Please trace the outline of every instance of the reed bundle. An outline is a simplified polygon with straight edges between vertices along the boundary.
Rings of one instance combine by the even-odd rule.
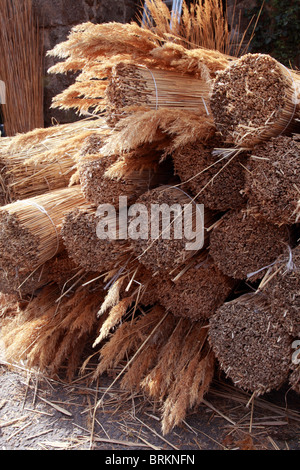
[[[56,126],[45,129],[39,129],[7,139],[1,139],[0,146],[0,203],[5,204],[43,194],[49,191],[67,187],[76,171],[76,165],[78,157],[78,150],[88,136],[97,131],[105,136],[106,126],[102,118],[95,120],[89,119],[70,124]]]
[[[47,194],[9,204],[0,208],[0,250],[2,254],[0,264],[2,270],[8,275],[12,275],[30,273],[61,252],[63,247],[60,232],[61,223],[66,213],[76,207],[86,204],[79,186],[73,187],[49,192]]]
[[[153,153],[149,162],[145,159],[144,163],[132,158],[127,166],[124,160],[117,155],[109,156],[98,156],[85,159],[78,164],[79,177],[83,193],[88,201],[95,206],[102,204],[111,204],[118,205],[120,197],[126,197],[129,204],[132,203],[141,195],[148,190],[158,185],[160,181],[168,179],[171,175],[165,165],[158,165],[159,155]],[[122,173],[126,173],[126,177],[118,174],[118,167],[122,167]]]
[[[275,137],[261,144],[254,149],[251,156],[248,161],[247,170],[245,174],[245,192],[252,207],[252,212],[258,216],[278,225],[287,224],[291,225],[296,224],[299,218],[300,184],[300,165],[299,161],[300,149],[300,134],[291,137],[287,136],[281,136]]]
[[[274,262],[278,256],[280,256],[291,242],[292,238],[289,228],[285,226],[280,227],[252,216],[247,211],[242,209],[226,213],[212,231],[210,238],[210,247],[209,252],[218,268],[225,274],[235,279],[245,280],[250,279],[254,281],[263,277],[270,264]]]
[[[299,245],[292,249],[290,248],[285,253],[278,257],[275,264],[270,267],[261,281],[258,290],[267,296],[271,307],[271,311],[274,317],[278,319],[283,325],[289,334],[296,336],[299,334],[300,287],[300,247]]]
[[[0,275],[0,288],[1,292],[12,296],[15,298],[25,300],[34,296],[37,291],[44,286],[50,284],[56,284],[62,289],[69,279],[81,271],[68,256],[66,252],[64,251],[39,267],[32,272],[28,273],[29,272],[20,273],[18,269],[14,273],[1,270]]]
[[[291,364],[291,348],[292,338],[286,331],[278,319],[271,311],[269,303],[264,296],[255,294],[246,294],[221,306],[215,314],[210,318],[209,335],[210,343],[221,368],[237,387],[244,389],[259,395],[281,387],[288,380]]]
[[[63,375],[70,381],[78,371],[82,364],[91,339],[106,317],[98,318],[97,313],[105,295],[101,284],[97,289],[88,287],[78,287],[67,296],[60,298],[60,290],[54,285],[44,287],[32,301],[18,314],[12,317],[8,317],[4,320],[1,335],[6,347],[7,360],[14,361],[23,360],[28,368],[38,368],[54,378],[57,374]]]
[[[127,113],[125,109],[138,106],[156,110],[160,108],[182,109],[193,112],[210,113],[209,104],[209,99],[212,86],[207,77],[201,78],[179,72],[149,68],[143,65],[120,63],[113,67],[109,83],[105,91],[106,95],[107,107],[106,116],[110,123],[115,123]]]
[[[245,176],[244,167],[247,161],[247,155],[245,154],[225,158],[221,158],[214,156],[213,152],[216,147],[222,147],[223,141],[214,133],[212,137],[187,144],[177,148],[172,154],[175,174],[179,177],[182,183],[180,187],[190,192],[198,203],[202,203],[209,209],[217,211],[225,211],[229,209],[236,209],[245,205],[246,199],[243,193],[245,184]]]
[[[72,260],[87,271],[100,273],[110,271],[120,265],[123,259],[129,256],[130,249],[126,240],[108,238],[104,239],[99,238],[97,234],[97,225],[100,220],[96,213],[96,209],[88,204],[83,207],[70,210],[62,222],[61,231],[62,239],[68,253]]]
[[[298,121],[300,114],[299,102],[300,94],[300,75],[285,67],[269,55],[261,54],[247,54],[237,60],[227,68],[219,73],[214,83],[210,104],[216,125],[226,141],[245,148],[252,148],[259,143],[276,136],[294,131],[300,126]]]
[[[142,264],[153,272],[171,272],[176,266],[180,266],[208,244],[210,227],[215,221],[215,214],[210,211],[203,211],[186,192],[175,186],[167,186],[163,185],[145,193],[135,201],[139,208],[139,215],[135,220],[134,216],[130,217],[129,223],[139,226],[139,237],[132,237],[130,243],[133,252]],[[186,246],[190,243],[194,243],[195,248]],[[195,246],[198,240],[199,248]],[[187,216],[189,210],[190,214]]]
[[[128,362],[122,370],[123,375],[121,386],[127,390],[140,390],[161,403],[162,413],[162,430],[165,435],[184,419],[188,411],[201,402],[208,390],[214,374],[214,356],[207,342],[207,329],[205,323],[201,322],[195,324],[189,320],[175,318],[171,313],[167,314],[161,306],[155,306],[145,314],[124,322],[109,339],[109,341],[100,349],[100,362],[94,373],[94,379],[98,378],[101,374],[121,364],[124,359]]]
[[[6,86],[6,103],[3,107],[6,134],[11,136],[21,132],[26,132],[36,128],[43,127],[43,42],[39,30],[38,22],[34,12],[31,0],[21,0],[14,2],[7,0],[2,0],[0,6],[0,47],[1,53],[0,76]]]
[[[206,249],[190,262],[181,267],[176,269],[173,273],[172,279],[164,279],[160,276],[154,277],[154,283],[156,287],[156,297],[158,302],[167,310],[177,317],[189,318],[192,321],[199,321],[210,317],[226,300],[233,291],[236,285],[236,281],[222,273],[222,271],[216,266]]]
[[[104,119],[100,117],[87,118],[71,123],[54,125],[47,128],[37,128],[28,132],[19,134],[10,138],[1,139],[1,150],[3,145],[5,145],[6,152],[12,157],[16,155],[29,159],[33,154],[33,158],[37,155],[49,156],[51,151],[52,151],[61,144],[63,140],[67,140],[80,136],[80,144],[86,138],[93,133],[101,132],[104,136],[109,130]]]

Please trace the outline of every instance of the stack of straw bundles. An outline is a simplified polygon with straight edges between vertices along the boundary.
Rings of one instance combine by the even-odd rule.
[[[299,372],[291,363],[293,340],[299,332],[298,286],[299,192],[299,138],[288,134],[297,123],[298,103],[296,96],[298,77],[268,56],[248,54],[240,58],[227,56],[228,49],[210,50],[189,45],[174,31],[179,43],[168,42],[165,29],[115,24],[94,25],[89,23],[75,27],[66,42],[57,46],[51,53],[64,60],[52,68],[53,74],[72,70],[79,73],[75,83],[54,99],[54,106],[102,113],[105,124],[97,128],[97,119],[89,121],[96,128],[78,128],[68,147],[75,162],[70,186],[44,192],[37,197],[11,203],[0,209],[0,266],[11,286],[19,276],[20,283],[62,255],[68,260],[74,285],[69,282],[66,297],[56,279],[34,295],[25,316],[22,309],[15,314],[24,321],[24,334],[19,331],[15,345],[7,318],[8,345],[18,358],[20,341],[25,341],[29,363],[56,372],[70,353],[70,375],[78,358],[71,344],[75,335],[95,347],[100,359],[93,373],[94,378],[126,361],[122,385],[131,390],[142,390],[162,403],[164,433],[183,420],[190,407],[201,402],[218,366],[238,386],[260,395],[289,382],[295,391],[299,390]],[[185,205],[191,208],[191,229],[195,229],[196,204],[204,204],[204,246],[187,250],[188,237],[176,239],[174,220],[159,226],[155,238],[146,223],[144,227],[148,237],[104,239],[97,237],[97,206],[104,203],[118,204],[120,196],[128,197],[128,206],[141,203],[148,213],[153,204]],[[51,317],[53,310],[47,307],[41,320],[38,314],[48,295],[51,302],[62,300],[60,329]],[[81,314],[81,294],[90,307],[91,317]],[[41,325],[42,338],[34,336],[34,324]],[[170,229],[170,237],[161,237],[163,228]],[[64,137],[62,132],[57,152],[62,149]],[[123,234],[123,226],[117,226],[117,235]],[[39,145],[38,139],[31,149],[32,154]],[[51,355],[43,348],[51,343]],[[43,350],[43,361],[35,355]],[[209,2],[197,2],[203,7]],[[135,222],[134,215],[127,222]]]

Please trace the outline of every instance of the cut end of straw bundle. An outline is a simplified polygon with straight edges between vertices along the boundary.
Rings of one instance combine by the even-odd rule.
[[[142,221],[139,238],[134,237],[130,242],[133,251],[143,265],[153,272],[170,272],[177,266],[181,265],[208,244],[208,234],[207,230],[214,220],[214,216],[211,212],[205,211],[202,212],[192,199],[186,192],[175,186],[162,186],[151,190],[142,195],[136,202],[141,205],[140,214]],[[190,209],[190,217],[185,217],[187,209]],[[196,242],[189,249],[188,245],[192,242]],[[130,223],[136,223],[133,217]],[[191,234],[187,234],[189,228]]]
[[[248,167],[246,173],[246,183],[245,192],[252,207],[252,213],[267,220],[277,225],[287,224],[291,225],[297,223],[300,216],[300,209],[299,205],[300,197],[300,134],[294,137],[284,136],[280,136],[269,140],[256,147],[248,161]]]
[[[95,211],[92,207],[89,209],[75,209],[69,212],[62,222],[62,226],[61,233],[64,245],[71,259],[78,265],[88,271],[101,273],[111,270],[128,251],[126,243],[120,240],[116,240],[108,238],[104,239],[99,238],[97,234],[97,224],[100,220],[96,215]]]
[[[274,318],[277,318],[291,335],[295,336],[299,334],[300,320],[299,311],[300,313],[300,245],[295,248],[288,250],[276,260],[276,262],[267,272],[260,284],[259,289],[268,297]]]
[[[48,284],[56,284],[62,289],[64,285],[79,269],[66,254],[66,252],[61,253],[45,263],[38,268],[30,272],[18,270],[16,268],[15,272],[5,272],[3,269],[0,274],[0,291],[19,299],[25,299],[34,295],[42,287]]]
[[[294,125],[299,112],[299,77],[290,71],[270,56],[263,54],[247,54],[231,64],[223,71],[219,72],[214,84],[211,100],[211,107],[216,125],[218,129],[226,140],[241,147],[247,147],[251,148],[258,143],[271,137],[287,131]]]
[[[157,298],[159,303],[177,317],[181,317],[188,318],[193,321],[199,321],[208,318],[215,312],[218,307],[222,305],[233,291],[236,285],[235,281],[222,273],[214,264],[212,260],[206,252],[199,256],[189,265],[184,268],[172,279],[163,279],[159,276],[153,278],[157,288]]]
[[[218,267],[225,274],[233,278],[243,280],[249,279],[252,281],[262,278],[271,263],[275,262],[277,257],[283,253],[290,242],[290,234],[287,226],[277,226],[263,220],[259,220],[252,216],[242,209],[237,211],[231,211],[225,214],[212,231],[210,238],[210,254]]]
[[[253,294],[248,294],[225,304],[210,318],[209,340],[221,368],[236,386],[259,395],[281,387],[287,381],[291,364],[291,338],[271,312],[269,303],[265,299]]]
[[[205,141],[200,141],[182,146],[175,150],[172,154],[175,172],[179,177],[182,183],[181,187],[186,188],[195,196],[197,201],[202,203],[208,208],[213,210],[222,211],[239,208],[245,204],[245,198],[242,192],[245,182],[243,165],[245,165],[247,157],[244,155],[239,155],[232,158],[221,158],[213,155],[214,149],[223,145],[219,137],[215,135]]]
[[[75,187],[52,191],[43,195],[9,204],[0,208],[0,222],[1,226],[0,237],[0,250],[2,254],[0,262],[0,266],[3,271],[13,275],[16,273],[23,274],[31,272],[62,251],[62,241],[60,235],[60,227],[62,220],[66,213],[74,207],[79,207],[86,203],[83,196],[80,187]]]

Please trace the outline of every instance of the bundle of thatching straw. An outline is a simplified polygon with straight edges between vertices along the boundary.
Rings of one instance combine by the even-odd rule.
[[[74,123],[54,126],[46,129],[40,128],[24,134],[19,134],[10,138],[2,138],[0,142],[0,205],[40,195],[52,190],[63,188],[68,186],[72,177],[77,170],[78,150],[88,136],[98,131],[105,135],[106,125],[102,118],[96,119],[87,119]]]
[[[184,2],[182,27],[170,28],[169,9],[159,0],[147,3],[155,20],[152,26],[88,23],[74,27],[65,43],[57,45],[51,53],[64,60],[51,69],[51,73],[78,72],[75,83],[54,99],[54,105],[63,109],[74,108],[83,114],[92,111],[94,115],[77,123],[45,129],[4,140],[2,145],[4,204],[0,209],[0,291],[7,294],[4,337],[10,358],[23,360],[52,374],[66,367],[68,379],[98,356],[92,379],[121,365],[122,386],[130,390],[140,390],[161,403],[164,434],[185,418],[187,412],[201,402],[218,368],[238,386],[258,395],[280,387],[288,380],[294,391],[299,391],[299,371],[292,361],[292,343],[299,333],[299,215],[300,211],[299,136],[291,135],[292,126],[298,125],[297,76],[266,55],[247,54],[238,59],[229,46],[229,35],[218,0],[199,1],[189,10]],[[171,209],[152,231],[152,207]],[[187,246],[203,235],[203,244]],[[189,207],[190,218],[184,219],[182,209]],[[85,353],[85,346],[94,348],[91,355]],[[22,303],[16,303],[16,295],[22,296]],[[220,21],[211,24],[219,13]]]
[[[31,0],[20,0],[16,3],[9,0],[2,0],[0,4],[0,48],[1,52],[0,79],[5,83],[5,103],[2,108],[4,116],[6,135],[12,136],[18,133],[24,133],[44,125],[43,108],[43,68],[44,64],[43,51],[43,40]]]
[[[169,71],[149,68],[144,65],[139,65],[119,63],[112,68],[111,76],[106,91],[106,97],[108,110],[107,114],[109,122],[114,122],[122,118],[127,108],[138,106],[143,106],[150,109],[169,108],[173,108],[177,109],[184,108],[185,110],[197,112],[201,110],[209,113],[209,106],[208,102],[211,89],[210,84],[206,78],[199,79],[194,76],[184,75],[175,71]]]
[[[290,70],[268,55],[260,54],[247,54],[219,73],[215,81],[211,101],[211,107],[217,127],[227,141],[242,147],[252,147],[260,142],[283,133],[295,131],[299,125],[300,109],[299,105],[300,91],[300,75]]]

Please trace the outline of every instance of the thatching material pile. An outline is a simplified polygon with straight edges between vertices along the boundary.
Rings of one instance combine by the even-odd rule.
[[[271,58],[247,55],[239,59],[228,55],[228,49],[210,50],[202,43],[192,45],[190,33],[173,31],[178,43],[172,42],[171,31],[159,26],[153,28],[113,23],[98,25],[88,23],[74,28],[66,42],[57,46],[51,53],[63,60],[52,68],[51,73],[78,72],[75,83],[54,99],[54,105],[64,109],[74,108],[80,113],[93,112],[96,117],[79,122],[75,134],[66,138],[67,128],[57,127],[57,142],[48,151],[56,156],[52,161],[38,149],[43,139],[31,143],[32,162],[49,162],[49,172],[64,157],[71,159],[67,180],[59,189],[43,190],[31,175],[32,187],[44,192],[37,197],[13,202],[0,208],[0,266],[9,285],[19,287],[36,275],[39,282],[28,288],[27,307],[5,317],[5,340],[11,359],[26,359],[30,365],[56,374],[66,365],[69,379],[78,366],[84,368],[97,351],[100,357],[92,378],[125,364],[118,377],[122,376],[122,386],[131,390],[142,390],[162,404],[164,434],[182,421],[189,409],[201,402],[218,367],[239,386],[259,395],[280,386],[288,380],[297,391],[297,372],[291,362],[291,343],[297,334],[299,309],[289,307],[297,304],[298,278],[297,269],[275,272],[287,255],[297,265],[297,251],[299,200],[298,139],[279,135],[295,120],[297,106],[292,107],[293,82]],[[193,215],[189,232],[204,229],[204,246],[187,250],[188,237],[175,238],[175,218],[164,227],[162,219],[154,236],[149,231],[149,217],[144,225],[129,211],[133,203],[149,212],[153,205],[188,205]],[[98,205],[111,203],[116,210],[117,219],[115,237],[100,237],[97,228],[105,217],[97,212]],[[269,87],[275,97],[266,104],[267,117],[261,115],[262,107],[258,92],[260,86]],[[231,72],[238,112],[233,111],[225,83]],[[195,226],[197,204],[204,204],[204,225]],[[258,81],[254,101],[252,86],[257,77],[252,71],[256,64],[264,78]],[[207,33],[212,19],[192,10],[190,20],[207,18]],[[156,102],[163,86],[173,99]],[[120,210],[128,210],[126,226],[119,224]],[[140,226],[140,237],[129,237],[129,228]],[[84,361],[85,344],[94,348],[93,354]],[[191,88],[200,84],[195,102],[191,102]],[[274,199],[278,180],[284,197]],[[51,271],[59,257],[63,257],[62,267]],[[215,5],[213,1],[196,3],[199,8]],[[244,93],[238,79],[247,84],[248,93]],[[162,235],[163,229],[171,229],[167,240]],[[117,206],[125,195],[128,206]],[[168,77],[177,75],[178,80],[170,82]],[[235,143],[236,147],[228,148],[228,142]],[[220,37],[216,24],[214,35]],[[25,143],[26,135],[17,137]],[[180,88],[185,81],[189,86]],[[263,175],[268,177],[264,186]]]

